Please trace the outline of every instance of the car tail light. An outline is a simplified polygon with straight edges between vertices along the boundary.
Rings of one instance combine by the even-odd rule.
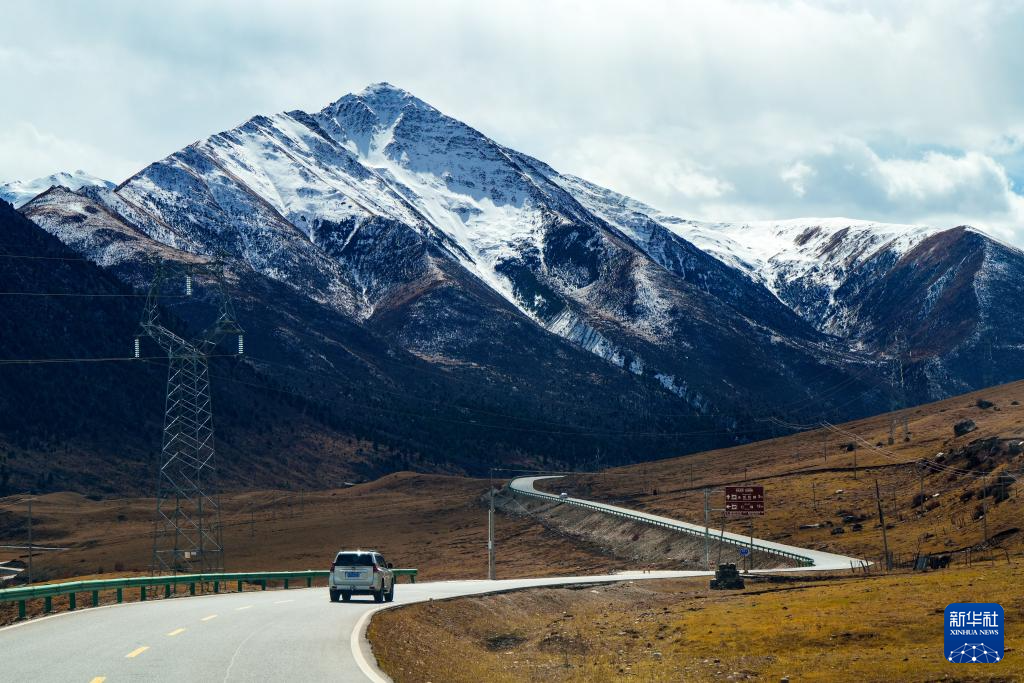
[[[380,568],[375,564],[373,566],[373,573],[375,573],[375,574],[380,572]]]
[[[329,570],[333,572],[336,566],[336,562],[332,562]]]

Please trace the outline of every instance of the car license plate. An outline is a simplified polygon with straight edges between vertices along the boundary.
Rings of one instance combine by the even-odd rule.
[[[350,571],[346,572],[346,577],[349,578],[358,578],[361,576],[361,572],[355,571]]]

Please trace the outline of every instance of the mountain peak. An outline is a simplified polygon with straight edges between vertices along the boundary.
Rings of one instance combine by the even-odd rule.
[[[403,89],[383,81],[382,82],[372,83],[366,86],[357,96],[362,97],[392,96],[407,97],[412,97],[411,93]]]
[[[377,120],[385,125],[390,125],[406,108],[411,107],[434,109],[430,105],[403,89],[386,82],[371,83],[358,93],[349,93],[326,107],[322,112],[331,115],[336,115],[340,111],[355,108],[368,110]]]

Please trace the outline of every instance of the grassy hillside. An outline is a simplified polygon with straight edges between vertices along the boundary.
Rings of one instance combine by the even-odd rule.
[[[1012,551],[1020,550],[1021,493],[1014,479],[1024,466],[1019,444],[1024,438],[1024,382],[1016,382],[889,414],[742,446],[572,477],[546,484],[546,488],[697,522],[703,521],[704,489],[748,482],[766,487],[767,515],[752,521],[755,536],[878,560],[883,546],[875,488],[877,482],[890,550],[904,562],[921,553],[959,553],[953,561],[961,561],[966,551],[989,543]],[[954,424],[970,419],[977,428],[959,437],[954,432]],[[728,530],[747,531],[748,520],[725,520]],[[724,507],[723,493],[715,491],[711,495],[712,508]],[[888,445],[890,421],[896,419],[895,444]],[[903,441],[902,423],[906,417],[910,440]],[[720,511],[712,516],[715,527],[723,520]],[[845,531],[838,536],[831,531],[840,526]],[[853,531],[858,520],[863,530]]]
[[[381,667],[398,683],[446,681],[451,683],[561,681],[577,683],[712,681],[906,682],[1019,680],[1024,632],[1020,626],[1024,605],[1018,587],[1024,573],[1021,566],[998,565],[929,573],[823,579],[808,577],[750,583],[746,592],[710,591],[706,579],[636,582],[596,587],[542,589],[419,604],[380,613],[371,622],[369,635]],[[1006,657],[1001,663],[974,667],[948,663],[943,656],[943,611],[947,603],[958,602],[1001,602],[1006,614]],[[406,638],[388,637],[395,633],[411,634]]]

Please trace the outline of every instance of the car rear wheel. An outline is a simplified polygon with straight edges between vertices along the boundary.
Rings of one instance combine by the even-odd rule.
[[[388,602],[393,602],[395,594],[395,586],[392,582],[390,589],[387,593],[385,599]]]
[[[342,601],[346,602],[350,601],[352,596],[351,593],[347,592],[343,592],[342,591],[341,596]]]
[[[330,597],[330,601],[333,602],[338,602],[340,595],[339,591],[331,590],[329,591]]]
[[[383,582],[379,590],[374,592],[373,596],[375,602],[380,603],[384,601],[386,595]]]

